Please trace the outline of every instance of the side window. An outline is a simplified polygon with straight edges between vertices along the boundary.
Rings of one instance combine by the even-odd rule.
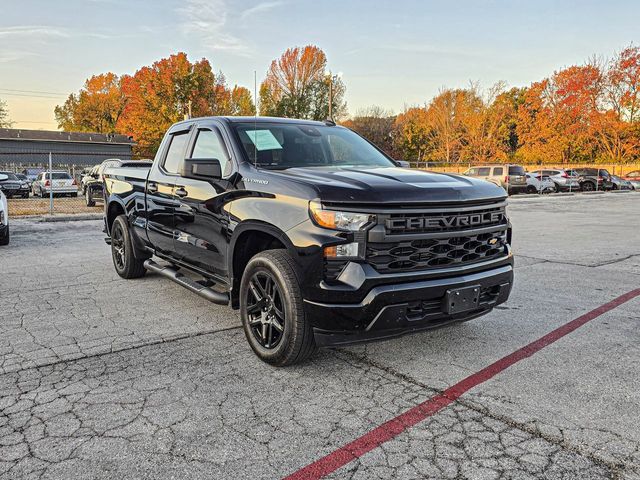
[[[163,166],[168,173],[178,173],[180,163],[184,160],[186,147],[189,137],[189,131],[184,133],[176,134],[172,136],[165,160]]]
[[[478,176],[489,176],[491,171],[491,168],[489,167],[482,167],[478,169]]]
[[[503,167],[495,167],[493,171],[493,175],[495,176],[499,176],[503,175],[504,170]]]
[[[198,130],[197,136],[191,157],[197,159],[215,159],[219,160],[223,174],[223,176],[227,176],[231,171],[231,163],[223,142],[218,133],[207,129]]]

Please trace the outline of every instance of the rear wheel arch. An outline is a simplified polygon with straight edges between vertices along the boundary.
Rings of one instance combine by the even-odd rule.
[[[108,204],[106,219],[107,221],[107,226],[108,232],[111,232],[111,228],[116,218],[120,215],[126,214],[125,209],[121,204],[116,201],[113,201]]]

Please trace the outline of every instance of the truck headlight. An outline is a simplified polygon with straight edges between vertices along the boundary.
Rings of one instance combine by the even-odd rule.
[[[375,222],[375,215],[363,213],[347,212],[325,209],[320,202],[312,201],[309,205],[310,217],[317,225],[322,227],[336,230],[355,231],[363,230],[369,224]]]

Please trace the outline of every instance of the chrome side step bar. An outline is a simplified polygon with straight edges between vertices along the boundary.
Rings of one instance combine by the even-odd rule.
[[[229,301],[229,294],[216,291],[202,284],[195,281],[179,272],[174,268],[170,266],[162,266],[150,259],[149,259],[144,262],[144,266],[146,270],[159,274],[169,279],[204,298],[213,303],[224,305],[228,305]]]

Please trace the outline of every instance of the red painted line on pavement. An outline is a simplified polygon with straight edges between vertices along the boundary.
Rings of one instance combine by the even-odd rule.
[[[487,381],[516,363],[531,356],[545,347],[551,344],[605,313],[635,298],[640,296],[640,289],[635,289],[567,323],[529,344],[502,358],[429,399],[379,426],[353,441],[286,477],[285,480],[302,480],[319,479],[333,472],[397,436],[406,430],[436,413],[455,401],[462,395],[474,387]]]

